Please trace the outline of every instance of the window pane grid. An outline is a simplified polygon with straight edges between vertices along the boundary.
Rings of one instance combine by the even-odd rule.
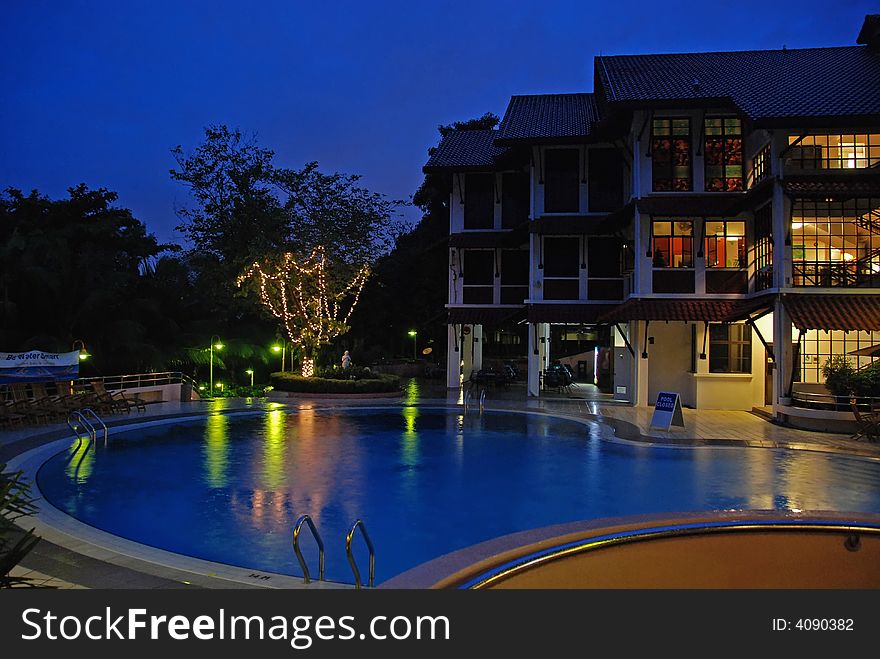
[[[653,225],[653,241],[652,248],[654,268],[693,268],[693,223],[689,220],[654,220]]]
[[[742,269],[746,268],[746,253],[745,222],[740,220],[706,220],[706,267],[713,268],[733,268]]]
[[[771,149],[770,142],[757,153],[752,161],[752,165],[749,173],[748,188],[751,188],[764,179],[770,174],[771,169],[770,165]]]
[[[773,283],[773,248],[772,225],[772,204],[767,204],[755,212],[755,233],[754,250],[755,272],[755,290],[761,290],[772,287]]]
[[[709,326],[709,371],[715,373],[751,373],[751,327],[745,324],[739,323],[735,324],[714,324]]]
[[[726,192],[743,190],[743,168],[742,149],[743,145],[741,121],[737,118],[706,117],[704,127],[705,136],[704,149],[705,190]]]
[[[875,286],[880,284],[880,198],[856,198],[843,201],[823,201],[799,198],[794,200],[791,224],[791,234],[794,286],[807,286],[828,287]]]
[[[863,368],[877,361],[877,357],[849,355],[850,352],[880,344],[880,332],[856,331],[836,331],[810,330],[805,333],[801,343],[799,360],[800,368],[800,381],[807,383],[825,383],[822,368],[833,355],[846,355],[855,368]]]
[[[861,169],[877,166],[880,162],[880,133],[859,133],[853,134],[842,133],[836,134],[809,135],[799,140],[799,136],[792,135],[788,137],[790,147],[785,163],[787,167],[796,170],[832,169],[836,170]]]
[[[653,191],[688,191],[692,190],[691,177],[691,134],[689,118],[655,118],[652,122],[652,140],[651,147]]]

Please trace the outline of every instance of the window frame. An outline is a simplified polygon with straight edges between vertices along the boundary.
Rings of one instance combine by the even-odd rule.
[[[651,244],[652,268],[664,270],[671,269],[677,270],[694,269],[694,220],[689,218],[652,218],[651,223]],[[684,248],[687,243],[690,247],[689,254],[689,265],[672,265],[675,252],[671,247],[667,247],[663,249],[658,249],[658,241],[667,241],[666,246],[674,246],[676,240],[681,240],[681,248],[682,262],[686,261],[684,257],[687,252]],[[657,236],[655,228],[658,223],[670,223],[670,234]],[[676,234],[677,223],[688,223],[691,228],[690,234]],[[658,254],[665,254],[666,264],[658,264]]]
[[[650,150],[652,161],[652,172],[651,176],[653,192],[692,192],[694,187],[693,180],[694,176],[693,159],[693,127],[691,117],[683,116],[655,117],[651,118],[651,139]],[[669,154],[669,177],[659,177],[657,163],[658,143],[668,139],[670,143]],[[687,165],[688,173],[686,178],[675,177],[676,157],[677,152],[676,145],[677,140],[687,142]],[[686,139],[674,133],[674,121],[686,121],[688,129]],[[668,135],[657,135],[658,122],[668,122]],[[685,180],[687,185],[683,187],[676,188],[676,180]],[[668,186],[658,187],[658,181],[668,181]]]
[[[705,245],[704,244],[705,268],[716,270],[724,269],[733,270],[744,270],[748,268],[747,257],[747,234],[748,230],[747,223],[744,219],[716,218],[705,218],[704,223]],[[731,266],[727,265],[728,248],[729,238],[741,238],[741,247],[738,251],[738,266]],[[723,245],[725,257],[724,263],[720,265],[712,265],[710,256],[714,251],[717,256],[719,240]],[[731,235],[728,231],[728,225],[735,222],[742,224],[743,231],[742,235]],[[711,223],[719,223],[723,225],[721,234],[716,234],[709,235],[707,225]]]
[[[746,323],[711,323],[709,327],[709,342],[708,367],[710,373],[731,374],[753,374],[752,351],[752,327]],[[722,369],[712,367],[714,349],[720,346],[726,346],[727,364],[726,368]],[[742,328],[741,338],[731,339],[731,329],[734,327]],[[713,337],[713,331],[721,328],[726,328],[726,338]],[[734,351],[736,346],[746,346],[739,351],[739,357],[735,358]],[[739,369],[735,370],[732,365],[738,361]]]
[[[745,188],[745,170],[743,156],[743,149],[744,145],[742,121],[739,117],[728,115],[713,115],[704,117],[703,124],[703,152],[704,192],[742,192]],[[721,142],[721,163],[712,165],[709,161],[710,141],[717,140]],[[728,162],[729,154],[728,145],[738,140],[739,150],[732,150],[733,155],[738,155],[738,162]],[[709,121],[720,121],[720,133],[710,134]],[[709,167],[721,167],[721,176],[709,176]],[[735,121],[739,124],[736,132],[728,133],[728,125],[730,121]],[[727,175],[730,167],[739,167],[739,176]],[[720,178],[721,188],[710,187],[710,180]]]

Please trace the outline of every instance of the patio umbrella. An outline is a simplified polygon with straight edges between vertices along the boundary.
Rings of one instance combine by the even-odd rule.
[[[848,352],[847,354],[856,356],[860,356],[875,357],[880,356],[880,344],[863,348],[862,348]]]

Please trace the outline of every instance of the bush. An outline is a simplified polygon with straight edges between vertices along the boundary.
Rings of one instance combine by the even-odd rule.
[[[321,378],[337,380],[381,379],[381,375],[377,372],[373,371],[368,367],[357,367],[353,366],[343,370],[338,364],[331,367],[317,368],[316,375]]]
[[[826,386],[833,395],[844,397],[852,396],[863,397],[880,397],[880,362],[875,362],[861,369],[856,369],[848,357],[841,355],[831,356],[823,367]]]
[[[33,548],[39,540],[33,529],[26,531],[15,524],[17,520],[36,512],[35,500],[30,492],[30,487],[20,471],[9,474],[0,474],[0,587],[9,587],[21,583],[25,583],[26,579],[8,577],[9,573]],[[0,473],[5,468],[5,464],[0,464]]]
[[[282,391],[307,393],[348,394],[373,393],[388,393],[400,391],[400,381],[398,376],[374,374],[372,378],[362,379],[337,379],[321,377],[312,377],[306,378],[296,374],[286,373],[274,373],[270,376],[273,388]]]
[[[853,366],[851,360],[845,356],[841,355],[833,355],[824,365],[822,370],[826,386],[831,393],[836,396],[849,396],[853,394],[855,388],[856,370]]]

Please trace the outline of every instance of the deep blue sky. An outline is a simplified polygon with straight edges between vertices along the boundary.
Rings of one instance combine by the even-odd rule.
[[[127,1],[56,2],[33,0],[4,0],[0,9],[0,187],[36,188],[56,198],[77,182],[112,189],[161,240],[176,240],[174,207],[188,202],[186,191],[169,179],[170,149],[179,143],[189,150],[199,142],[204,125],[221,122],[257,134],[262,144],[275,150],[277,164],[296,168],[317,159],[323,169],[362,174],[364,184],[391,197],[408,199],[419,183],[427,148],[437,141],[436,125],[492,112],[502,115],[510,94],[591,91],[593,55],[606,54],[853,45],[864,15],[877,9],[876,0],[791,0],[772,2],[647,2],[642,0],[443,2],[261,0],[257,2]],[[407,218],[418,219],[418,211],[410,209]]]

